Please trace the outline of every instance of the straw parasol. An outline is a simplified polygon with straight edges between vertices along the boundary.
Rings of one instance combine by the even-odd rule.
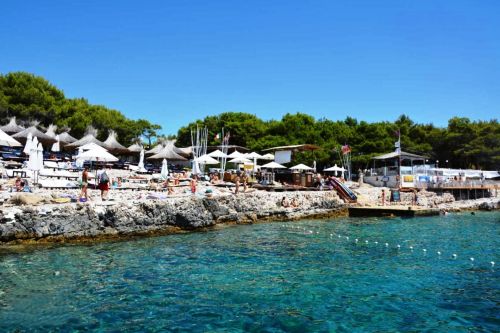
[[[128,147],[127,148],[128,151],[132,153],[140,153],[143,149],[144,151],[143,146],[137,143],[133,144]]]
[[[37,137],[39,142],[40,142],[46,145],[50,145],[56,142],[55,138],[53,138],[42,132],[35,127],[36,126],[32,126],[24,130],[13,135],[12,137],[20,141],[21,142],[26,142],[27,138],[30,133],[32,137]]]
[[[101,141],[96,138],[97,132],[98,131],[91,126],[90,125],[87,129],[86,134],[84,137],[65,146],[67,147],[64,148],[75,149],[86,144],[90,143],[94,143],[102,147],[106,148],[106,145]]]
[[[9,123],[1,127],[0,128],[3,131],[8,134],[13,134],[18,133],[24,130],[25,129],[24,127],[17,124],[16,121],[16,117],[11,117]]]
[[[98,145],[95,143],[92,142],[85,145],[79,147],[82,151],[93,150],[95,150],[94,149],[107,151],[107,149],[103,147]]]
[[[179,151],[177,147],[175,147],[173,139],[169,141],[167,141],[165,146],[157,153],[152,156],[151,156],[147,158],[153,160],[164,159],[182,161],[187,161],[187,158],[186,158],[179,154]]]
[[[108,138],[104,141],[105,147],[106,148],[112,153],[117,154],[121,154],[126,153],[128,152],[127,148],[122,145],[117,141],[116,137],[116,133],[114,130],[110,130],[109,133]]]
[[[10,136],[2,130],[0,130],[0,146],[18,147],[23,145],[22,144]]]
[[[55,138],[56,137],[56,133],[54,132],[57,130],[57,126],[53,124],[50,124],[45,133],[46,134],[51,137]]]
[[[72,143],[77,141],[77,139],[70,135],[68,131],[66,131],[64,132],[59,134],[59,139],[60,141],[63,145]]]

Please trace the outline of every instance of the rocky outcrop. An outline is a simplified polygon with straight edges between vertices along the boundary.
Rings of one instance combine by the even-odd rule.
[[[144,234],[166,233],[210,227],[220,223],[252,223],[262,220],[294,219],[338,214],[345,205],[335,192],[296,192],[274,193],[256,191],[239,195],[225,195],[210,197],[193,196],[155,200],[121,201],[111,205],[74,203],[70,204],[10,207],[2,209],[0,216],[0,242],[53,241],[120,237]],[[282,197],[295,198],[299,204],[297,208],[285,208],[280,205]]]

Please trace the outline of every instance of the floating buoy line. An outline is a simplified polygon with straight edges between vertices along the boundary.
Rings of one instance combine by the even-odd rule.
[[[379,245],[379,241],[372,241],[371,243],[369,239],[362,240],[358,238],[354,238],[351,241],[352,234],[351,236],[339,234],[333,232],[329,232],[329,239],[335,239],[344,240],[347,242],[357,245],[360,243],[369,246],[373,243],[375,247]],[[320,232],[309,229],[305,227],[285,224],[282,224],[281,227],[287,229],[295,230],[300,232],[305,235],[314,235],[312,234],[320,235]],[[384,242],[384,248],[393,248],[399,252],[407,249],[413,253],[416,248],[415,246],[411,245],[407,247],[403,247],[399,244],[392,245],[388,242]],[[447,257],[440,250],[436,250],[435,254],[438,258]],[[452,253],[449,257],[451,259],[456,260],[460,257],[456,253]],[[469,257],[468,260],[473,266],[475,262],[475,257]],[[495,261],[491,261],[487,264],[492,268],[496,265]],[[427,255],[428,250],[424,247],[422,247],[422,254]]]

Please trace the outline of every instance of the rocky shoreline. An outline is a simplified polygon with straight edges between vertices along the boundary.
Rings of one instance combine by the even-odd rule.
[[[334,191],[276,192],[254,191],[237,195],[222,192],[215,195],[188,195],[154,200],[135,193],[120,193],[120,198],[113,201],[103,202],[99,200],[83,203],[50,204],[45,201],[21,205],[8,205],[0,206],[0,246],[16,244],[91,241],[125,238],[143,235],[156,235],[201,230],[223,224],[235,224],[254,223],[264,221],[289,220],[346,216],[348,204],[344,203]],[[454,211],[468,209],[500,209],[500,201],[496,198],[462,201],[455,201],[452,195],[437,196],[435,193],[422,191],[415,196],[411,193],[401,193],[402,205],[411,205],[416,198],[417,205]],[[379,205],[381,189],[365,185],[355,190],[358,196],[358,206]],[[293,198],[299,203],[297,208],[283,208],[280,204],[282,197]],[[15,202],[35,200],[31,198],[10,198]]]

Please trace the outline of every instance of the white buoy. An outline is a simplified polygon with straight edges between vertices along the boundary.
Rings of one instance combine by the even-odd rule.
[[[365,243],[368,244],[370,242],[367,240],[365,240]]]
[[[441,256],[441,252],[439,251],[437,251],[438,256]]]
[[[409,247],[412,252],[413,250],[413,246],[411,246]]]
[[[316,234],[319,234],[319,231],[317,231]]]
[[[454,259],[458,258],[457,257],[457,254],[453,254],[452,257]]]
[[[474,262],[475,259],[472,257],[470,259],[471,262]]]
[[[330,234],[330,237],[334,236],[332,235],[334,234]]]
[[[496,264],[494,263],[496,262],[492,261],[490,262],[491,266],[494,266]]]
[[[346,236],[346,240],[349,240],[349,238],[350,237]]]
[[[388,247],[390,245],[387,243],[385,243],[385,247]]]
[[[423,252],[427,252],[427,250],[425,249],[423,249]]]
[[[378,243],[378,241],[373,242],[377,245]]]
[[[398,250],[399,250],[401,246],[398,244],[397,246]]]
[[[60,275],[60,271],[55,271],[54,274],[55,276],[59,276]]]
[[[357,237],[355,240],[355,243],[359,242],[358,241]]]
[[[341,235],[339,233],[338,238],[341,238]]]

